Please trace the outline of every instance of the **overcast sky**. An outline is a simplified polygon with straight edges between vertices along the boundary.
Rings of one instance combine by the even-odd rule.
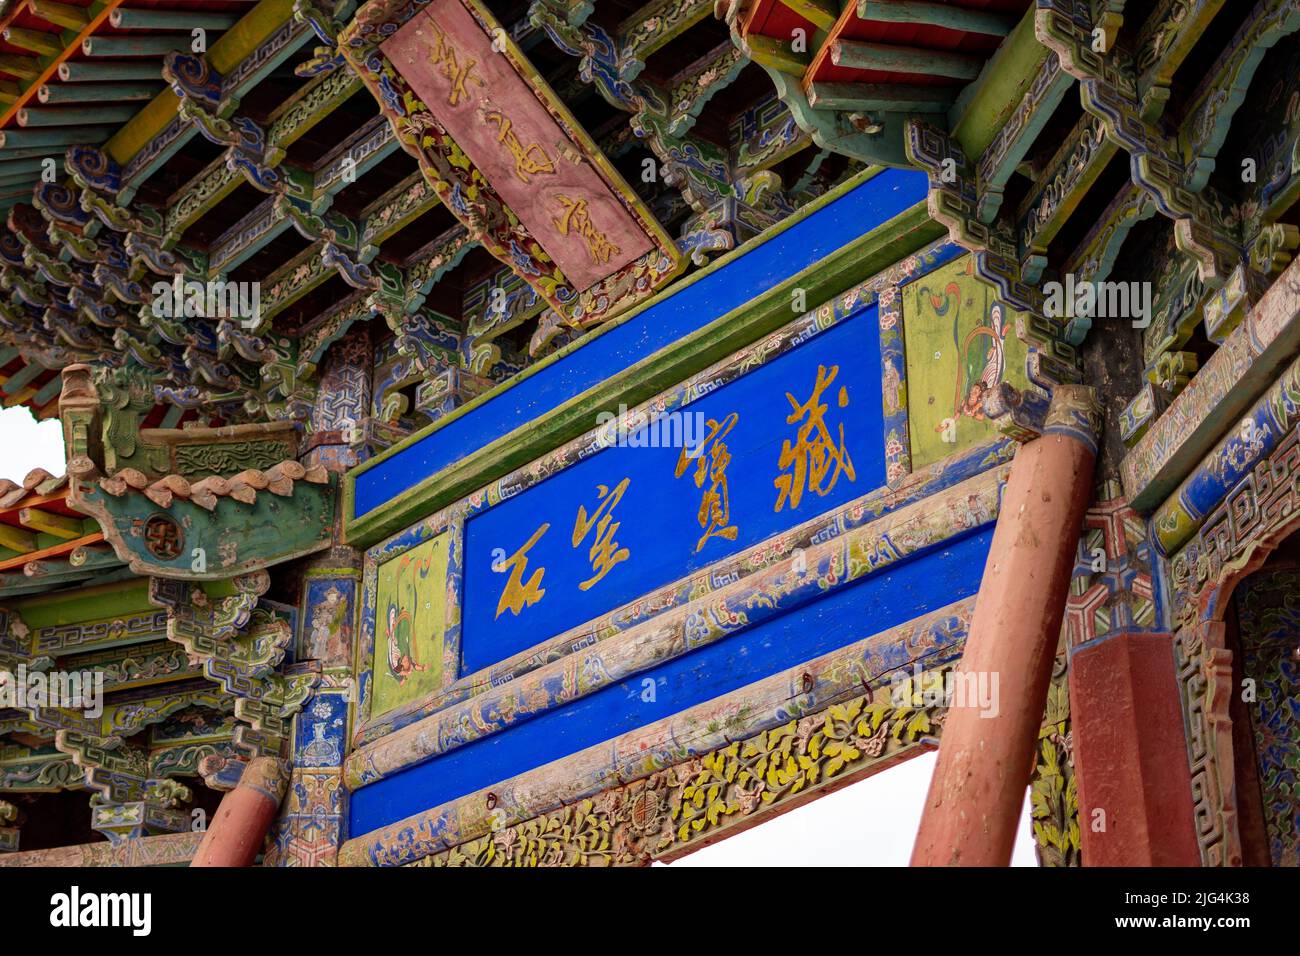
[[[64,456],[60,424],[57,418],[37,423],[25,406],[16,406],[0,409],[0,476],[20,483],[30,470],[40,466],[56,476],[64,473]]]
[[[909,861],[937,754],[928,752],[676,861],[672,866],[753,866],[757,865],[906,866]],[[1011,865],[1036,866],[1026,798]]]

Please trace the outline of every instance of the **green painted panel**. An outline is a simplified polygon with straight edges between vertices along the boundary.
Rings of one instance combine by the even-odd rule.
[[[997,298],[995,289],[974,275],[974,259],[967,254],[903,288],[902,297],[907,379],[907,397],[913,469],[921,468],[968,447],[998,437],[997,427],[984,417],[981,405],[983,395],[1000,382],[1009,382],[1019,389],[1028,387],[1026,370],[1027,348],[1014,333],[1018,314]]]

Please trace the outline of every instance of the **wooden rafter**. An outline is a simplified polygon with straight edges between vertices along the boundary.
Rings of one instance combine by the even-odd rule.
[[[82,41],[92,35],[99,26],[107,21],[110,14],[122,4],[125,0],[104,0],[102,6],[80,29],[74,41],[66,44],[33,74],[34,82],[29,83],[22,93],[0,116],[0,129],[4,128],[16,117],[17,111],[36,95],[40,86],[46,84],[57,75],[58,67],[81,49]],[[13,12],[15,17],[22,6],[18,5]],[[63,14],[68,11],[56,10],[55,12]],[[50,20],[62,24],[58,20]]]
[[[20,524],[27,529],[52,535],[67,540],[83,537],[83,523],[81,519],[59,514],[34,507],[24,507],[19,510],[18,517]]]

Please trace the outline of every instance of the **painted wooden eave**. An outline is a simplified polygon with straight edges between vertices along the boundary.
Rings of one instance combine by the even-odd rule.
[[[239,64],[293,15],[293,0],[262,0],[213,44],[205,56],[207,63],[219,74],[223,75]],[[139,151],[147,146],[176,116],[179,104],[178,96],[169,88],[161,92],[113,135],[103,149],[120,165],[125,166]]]
[[[77,479],[71,483],[70,504],[98,521],[105,539],[134,573],[193,580],[218,580],[263,569],[330,546],[336,484],[323,467],[306,468],[291,458],[266,470],[249,469],[228,479],[213,475],[192,482],[175,473],[153,481],[135,469],[126,468],[111,476],[95,480]],[[140,523],[157,519],[171,524],[179,538],[175,554],[156,554],[138,530]]]
[[[0,129],[7,127],[15,118],[19,110],[25,107],[36,96],[39,89],[57,75],[58,66],[80,50],[82,41],[92,36],[99,27],[107,21],[110,15],[125,0],[104,0],[83,28],[78,31],[65,30],[60,35],[50,34],[51,38],[58,36],[62,47],[56,55],[34,58],[34,62],[42,64],[40,73],[34,78],[0,116]],[[12,17],[16,18],[24,4],[17,4],[13,10]],[[85,10],[88,14],[95,9],[93,5]]]
[[[74,508],[68,500],[68,479],[38,468],[30,472],[21,483],[0,479],[0,598],[7,599],[89,579],[104,571],[120,570],[123,564],[108,546],[96,521]]]

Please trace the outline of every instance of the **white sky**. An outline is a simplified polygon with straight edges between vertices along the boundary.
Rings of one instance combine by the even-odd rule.
[[[929,752],[676,861],[673,866],[835,865],[905,866],[909,861],[936,756]],[[64,458],[60,424],[56,418],[38,424],[24,406],[0,409],[0,477],[20,481],[32,468],[41,467],[56,475],[64,473]],[[1027,796],[1012,861],[1017,866],[1035,866]]]
[[[937,753],[921,755],[678,860],[670,866],[906,866],[910,858]],[[1012,866],[1036,866],[1027,793],[1012,859]]]
[[[0,477],[19,482],[34,468],[41,467],[56,476],[64,473],[65,464],[61,427],[57,418],[38,423],[24,406],[0,408]]]

